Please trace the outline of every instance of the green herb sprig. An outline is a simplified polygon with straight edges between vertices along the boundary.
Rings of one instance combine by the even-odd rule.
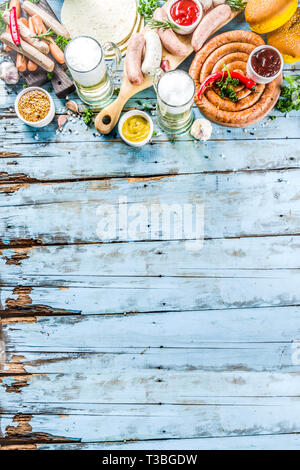
[[[220,90],[220,97],[224,99],[224,98],[228,98],[229,99],[233,102],[237,102],[238,98],[235,91],[233,87],[235,87],[239,85],[239,80],[237,79],[233,79],[228,68],[224,63],[223,66],[223,72],[227,71],[227,77],[225,81],[224,78],[224,73],[222,79],[217,82],[216,84]]]
[[[42,32],[39,34],[34,36],[34,38],[41,40],[43,40],[49,42],[51,41],[47,38],[50,36],[51,38],[54,34],[54,32],[50,29],[49,28],[46,32],[42,33]]]
[[[298,111],[300,110],[300,75],[296,76],[288,76],[284,77],[284,81],[288,84],[283,86],[281,90],[281,94],[276,106],[279,111],[283,113],[287,113],[293,111],[293,110]]]
[[[84,108],[83,112],[82,113],[82,118],[84,122],[87,126],[90,126],[93,122],[94,118],[94,114],[92,109],[88,108]]]
[[[230,6],[230,7],[233,11],[237,11],[245,9],[247,2],[242,0],[226,0],[225,3]]]
[[[150,19],[148,23],[148,24],[151,29],[155,29],[159,28],[163,30],[172,29],[178,30],[180,27],[174,24],[169,21],[159,21],[154,19]]]
[[[7,3],[1,6],[0,13],[0,33],[2,33],[6,28],[6,24],[3,19],[2,17],[4,12],[8,10],[9,8],[9,4],[7,1]]]
[[[60,48],[63,52],[65,49],[66,45],[72,40],[61,35],[58,35],[55,41],[56,43]]]
[[[157,0],[139,0],[138,12],[139,12],[141,16],[145,17],[146,21],[147,20],[151,19],[156,9],[160,7],[159,1]],[[167,0],[163,0],[165,1]]]

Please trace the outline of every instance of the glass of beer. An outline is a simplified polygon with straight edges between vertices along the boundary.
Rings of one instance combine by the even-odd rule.
[[[80,36],[71,40],[67,45],[65,49],[65,60],[69,70],[75,83],[78,95],[81,100],[90,106],[95,109],[101,109],[108,105],[112,100],[114,89],[113,76],[118,69],[120,65],[122,57],[119,49],[114,43],[108,42],[102,46],[93,38],[86,36]],[[105,56],[115,54],[115,66],[113,71],[110,71],[106,63]]]
[[[181,134],[189,130],[194,120],[194,115],[192,110],[195,92],[195,83],[189,74],[182,70],[175,70],[164,73],[161,69],[158,69],[154,76],[153,82],[157,95],[157,115],[159,126],[166,132],[172,134]]]

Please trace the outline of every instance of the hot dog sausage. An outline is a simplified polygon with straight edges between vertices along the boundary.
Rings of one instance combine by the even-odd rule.
[[[230,19],[232,12],[231,8],[225,4],[217,7],[212,10],[208,13],[204,17],[194,32],[192,38],[192,45],[195,51],[199,51],[202,47],[206,40],[220,27],[227,21]]]
[[[142,59],[143,51],[145,44],[145,39],[142,33],[136,33],[132,35],[128,45],[125,61],[126,72],[130,82],[136,85],[141,85],[144,79],[141,68],[142,66]]]
[[[188,46],[181,42],[173,30],[169,29],[166,30],[158,29],[158,33],[163,44],[166,49],[173,55],[181,57],[185,57],[189,55],[191,51]],[[154,16],[153,16],[155,20],[166,22],[168,19],[167,13],[161,8],[155,9]]]

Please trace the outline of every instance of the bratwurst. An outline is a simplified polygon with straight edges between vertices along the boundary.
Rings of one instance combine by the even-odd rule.
[[[132,84],[138,85],[142,84],[144,79],[142,71],[142,60],[143,52],[145,45],[145,38],[143,34],[139,33],[132,34],[132,36],[128,44],[126,56],[125,61],[125,65],[127,76],[129,80]]]
[[[229,20],[232,14],[232,10],[228,5],[223,4],[214,8],[208,13],[204,17],[196,29],[193,34],[192,41],[192,46],[196,52],[200,50],[207,39],[218,29],[225,23]]]
[[[172,54],[179,57],[186,57],[191,53],[191,49],[186,45],[182,42],[180,40],[172,29],[168,29],[164,30],[160,28],[157,31],[164,47]],[[168,16],[166,12],[161,8],[157,8],[154,13],[153,18],[158,21],[164,22],[168,22]]]

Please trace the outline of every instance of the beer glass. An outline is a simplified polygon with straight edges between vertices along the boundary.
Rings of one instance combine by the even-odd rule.
[[[95,109],[101,109],[108,105],[112,99],[114,88],[113,76],[119,68],[122,57],[120,50],[113,42],[107,42],[101,46],[95,39],[87,36],[80,36],[71,40],[67,45],[65,49],[65,60],[76,86],[77,92],[80,99],[85,103]],[[115,55],[115,63],[114,70],[111,72],[107,66],[105,59],[108,54]]]
[[[157,117],[159,125],[165,132],[172,134],[181,134],[189,130],[194,120],[194,115],[192,110],[195,92],[195,83],[188,73],[182,70],[175,70],[164,73],[161,69],[157,69],[153,79],[154,88],[157,94]]]

